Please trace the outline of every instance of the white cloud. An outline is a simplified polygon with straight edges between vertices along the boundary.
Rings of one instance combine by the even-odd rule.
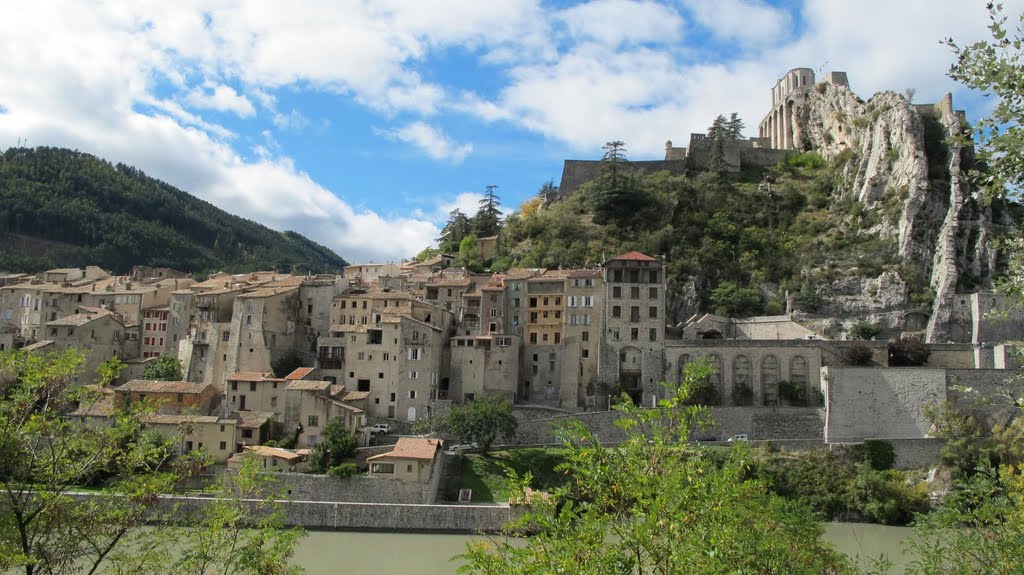
[[[254,116],[255,108],[247,98],[237,93],[232,87],[224,85],[212,85],[212,91],[208,91],[209,86],[197,87],[190,91],[186,97],[186,102],[195,107],[233,113],[244,118]]]
[[[596,41],[611,48],[626,43],[659,42],[671,42],[679,39],[683,20],[671,7],[648,1],[614,0],[598,0],[566,9],[557,16],[568,26],[570,36],[587,41]]]
[[[792,37],[792,19],[785,11],[768,5],[760,0],[683,0],[683,4],[687,7],[698,22],[710,30],[714,35],[724,39],[738,41],[742,43],[761,46],[778,44]]]
[[[274,126],[279,129],[300,131],[309,125],[309,120],[298,110],[293,108],[289,113],[280,113],[274,112],[272,120]]]
[[[395,130],[379,130],[378,132],[386,137],[413,145],[432,159],[449,161],[455,164],[462,163],[467,156],[473,151],[472,143],[461,144],[452,140],[440,130],[423,122],[417,121]]]

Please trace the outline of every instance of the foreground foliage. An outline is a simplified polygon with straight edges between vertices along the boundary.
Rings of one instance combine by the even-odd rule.
[[[707,424],[708,409],[684,404],[690,385],[706,375],[706,367],[688,367],[686,382],[656,409],[641,410],[624,401],[620,425],[627,429],[630,437],[617,447],[605,447],[580,424],[565,428],[566,458],[564,469],[572,475],[569,484],[551,491],[550,497],[519,495],[520,501],[529,502],[531,510],[508,527],[509,534],[530,533],[524,545],[503,538],[470,545],[463,558],[468,562],[459,572],[494,574],[565,573],[592,574],[623,573],[729,573],[828,574],[850,572],[846,560],[821,540],[822,527],[807,506],[770,494],[763,482],[743,479],[749,453],[740,445],[720,468],[702,449],[690,454],[678,448],[679,439],[686,439],[694,426]]]
[[[72,384],[85,356],[75,351],[43,356],[10,351],[0,352],[0,571],[30,575],[108,572],[119,573],[289,573],[288,563],[297,534],[276,529],[280,517],[270,508],[253,508],[243,503],[239,497],[255,492],[256,470],[241,474],[227,496],[204,508],[206,515],[194,518],[188,526],[141,530],[146,521],[163,518],[170,522],[177,517],[162,503],[159,495],[179,491],[183,482],[201,472],[206,462],[201,452],[177,459],[172,456],[178,439],[168,440],[145,430],[142,421],[153,408],[137,403],[129,410],[116,410],[105,424],[86,424],[64,415],[78,404],[88,406],[100,398],[96,391]],[[100,492],[79,493],[83,484],[101,488]]]

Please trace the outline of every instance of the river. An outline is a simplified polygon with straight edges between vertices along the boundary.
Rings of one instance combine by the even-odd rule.
[[[308,575],[333,575],[339,573],[375,573],[429,575],[453,575],[460,563],[451,561],[452,557],[464,551],[466,543],[474,537],[465,535],[370,532],[333,532],[316,531],[308,533],[301,543],[296,555],[297,563],[305,568]],[[900,542],[913,534],[909,528],[862,524],[831,523],[826,525],[826,539],[832,542],[837,549],[851,556],[885,554],[898,566],[904,564]],[[893,573],[902,572],[897,568]]]

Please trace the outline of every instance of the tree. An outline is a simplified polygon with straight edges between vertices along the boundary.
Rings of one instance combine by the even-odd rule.
[[[463,238],[471,233],[471,223],[469,218],[462,212],[458,208],[450,212],[448,221],[442,230],[439,238],[437,238],[439,249],[441,253],[450,253],[458,250],[459,245]]]
[[[320,442],[315,445],[310,457],[314,471],[325,472],[339,465],[345,460],[354,456],[358,445],[358,438],[355,433],[345,427],[343,419],[339,418],[329,420],[323,429]]]
[[[433,428],[453,436],[461,443],[477,443],[483,452],[487,453],[494,442],[500,437],[507,441],[515,437],[519,422],[512,413],[512,406],[509,401],[495,398],[486,398],[468,402],[462,405],[454,405],[446,416],[431,424]]]
[[[176,356],[168,354],[161,354],[147,365],[143,374],[143,378],[152,380],[179,381],[183,379],[182,368],[181,363]]]
[[[455,261],[457,265],[463,266],[472,271],[481,271],[483,267],[480,257],[478,242],[476,235],[469,234],[463,238],[458,247],[458,253]]]
[[[206,462],[199,452],[172,461],[167,441],[144,432],[142,422],[148,411],[137,402],[127,409],[116,409],[106,425],[89,425],[64,415],[76,405],[86,409],[101,397],[88,388],[72,384],[85,358],[79,351],[43,356],[11,351],[0,352],[0,502],[0,571],[30,574],[112,573],[205,573],[197,569],[170,569],[170,559],[203,540],[187,526],[180,527],[180,537],[161,539],[141,526],[159,516],[159,494],[172,493],[186,480],[202,470]],[[268,542],[267,548],[247,546],[248,553],[238,553],[229,560],[237,568],[224,572],[255,573],[262,565],[277,564],[282,574],[294,543],[277,545],[277,533],[269,529],[256,529],[253,534]],[[220,533],[230,549],[238,549],[240,540],[250,535],[237,530],[228,535],[214,529],[222,522],[208,522],[209,533]],[[102,484],[104,493],[82,500],[71,495],[78,485]],[[243,514],[251,509],[238,501],[230,507]],[[225,565],[222,559],[206,562],[211,567]]]
[[[883,327],[879,324],[866,321],[858,321],[852,325],[849,331],[850,338],[861,340],[871,340],[882,333]]]
[[[104,386],[109,385],[118,380],[122,371],[128,366],[116,356],[112,357],[98,366],[96,371],[99,375],[99,384]]]
[[[511,574],[574,573],[580,575],[616,573],[664,573],[723,574],[742,573],[835,574],[851,572],[845,558],[820,539],[824,529],[805,505],[770,494],[763,481],[745,480],[750,455],[742,445],[731,450],[720,467],[705,447],[682,445],[693,430],[711,424],[707,407],[685,405],[692,386],[708,376],[707,366],[688,366],[682,386],[666,386],[669,397],[659,400],[657,409],[639,409],[626,400],[619,404],[623,416],[617,423],[627,432],[627,439],[615,447],[604,446],[579,422],[562,429],[567,455],[562,470],[571,478],[565,486],[553,490],[547,497],[527,497],[525,487],[530,477],[519,478],[520,490],[515,499],[530,506],[526,513],[507,527],[508,534],[531,533],[525,540],[505,539],[471,543],[463,557],[467,562],[462,573]]]
[[[725,136],[730,139],[742,139],[742,132],[745,127],[745,123],[739,118],[737,113],[733,112],[730,116],[729,120],[725,122],[724,126],[725,132]]]
[[[501,215],[500,206],[500,198],[495,191],[498,187],[497,185],[487,185],[485,191],[484,196],[479,202],[479,209],[473,220],[473,231],[479,237],[489,237],[498,235],[500,228]]]
[[[1009,193],[1018,195],[1024,182],[1024,130],[1021,125],[1024,111],[1024,85],[1020,81],[1024,74],[1024,14],[1018,15],[1010,27],[1001,3],[990,2],[986,5],[989,13],[991,39],[960,46],[952,37],[943,41],[953,52],[956,58],[947,73],[953,79],[992,98],[995,104],[989,116],[980,118],[975,125],[973,131],[978,143],[977,151],[984,168],[971,171],[972,178],[982,186],[991,198],[1000,198]]]

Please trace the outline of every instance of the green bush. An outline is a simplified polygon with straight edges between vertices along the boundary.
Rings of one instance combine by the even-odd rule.
[[[896,456],[894,447],[888,441],[880,440],[865,440],[864,442],[853,447],[853,454],[856,459],[871,466],[872,469],[879,470],[887,470],[892,468],[895,463]]]
[[[328,470],[327,475],[334,478],[343,479],[351,477],[359,473],[359,469],[357,465],[353,463],[343,463],[332,467]]]
[[[859,321],[850,326],[850,337],[856,340],[870,340],[875,338],[882,334],[883,328],[881,323],[872,323],[869,321]]]
[[[927,488],[923,483],[909,484],[906,477],[902,472],[894,470],[879,471],[866,464],[860,464],[855,474],[846,487],[845,496],[849,510],[859,514],[871,522],[889,525],[903,525],[911,521],[915,514],[926,512],[929,508],[930,500]]]

